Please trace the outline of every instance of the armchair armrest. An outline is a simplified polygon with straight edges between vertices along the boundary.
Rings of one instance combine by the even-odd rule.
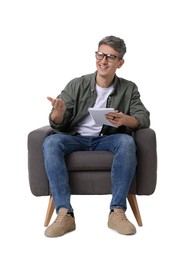
[[[28,163],[29,181],[31,192],[36,196],[40,196],[41,194],[45,195],[49,195],[49,186],[47,177],[45,173],[45,167],[44,169],[42,146],[44,139],[54,131],[50,126],[44,126],[30,132],[28,135],[28,144],[27,142],[28,150]]]
[[[137,186],[136,184],[137,189],[136,193],[139,195],[145,194],[146,195],[150,195],[154,192],[156,187],[157,173],[157,151],[156,134],[154,130],[150,128],[146,128],[144,129],[140,129],[136,131],[135,130],[134,136],[135,142],[137,146],[137,155],[138,161],[136,175],[136,180]]]

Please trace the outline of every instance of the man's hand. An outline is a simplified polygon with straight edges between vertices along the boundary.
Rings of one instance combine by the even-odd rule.
[[[128,127],[133,128],[133,129],[138,127],[138,121],[135,117],[127,115],[125,115],[125,114],[121,112],[116,111],[114,112],[109,112],[106,116],[106,117],[114,126],[119,127],[123,125]]]
[[[115,112],[110,112],[107,114],[106,115],[106,119],[110,121],[110,124],[111,122],[114,126],[118,127],[124,124],[124,114],[120,112],[120,113],[117,111],[113,111]]]
[[[51,103],[55,111],[56,110],[60,112],[67,110],[66,109],[66,107],[64,101],[61,99],[56,99],[58,98],[55,99],[51,97],[47,97],[47,98]]]
[[[50,116],[52,121],[57,124],[58,124],[62,123],[64,116],[64,115],[66,108],[64,101],[61,99],[55,98],[57,99],[55,99],[51,97],[48,97],[46,98],[50,101],[53,108],[53,110]]]

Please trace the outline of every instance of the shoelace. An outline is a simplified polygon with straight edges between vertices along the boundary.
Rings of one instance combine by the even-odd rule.
[[[66,214],[61,214],[60,212],[55,220],[56,223],[60,223],[69,216]]]
[[[119,213],[115,212],[116,215],[120,218],[122,219],[120,220],[128,220],[124,212],[117,212]]]

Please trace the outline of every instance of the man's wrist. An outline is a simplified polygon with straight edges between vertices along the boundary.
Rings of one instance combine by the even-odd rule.
[[[53,123],[57,124],[61,124],[62,123],[64,118],[65,110],[60,111],[62,112],[56,111],[54,109],[50,115],[50,119]]]

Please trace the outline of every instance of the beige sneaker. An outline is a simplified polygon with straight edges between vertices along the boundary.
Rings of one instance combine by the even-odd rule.
[[[126,235],[134,234],[136,233],[136,229],[134,225],[128,220],[123,209],[119,208],[115,208],[114,211],[113,213],[113,211],[109,213],[108,223],[108,227],[112,229],[117,231],[118,233]]]
[[[72,214],[67,214],[68,210],[65,208],[60,208],[60,209],[57,216],[56,220],[45,230],[45,236],[50,237],[56,237],[64,235],[64,234],[72,231],[76,229],[75,220],[75,218],[70,215]]]

